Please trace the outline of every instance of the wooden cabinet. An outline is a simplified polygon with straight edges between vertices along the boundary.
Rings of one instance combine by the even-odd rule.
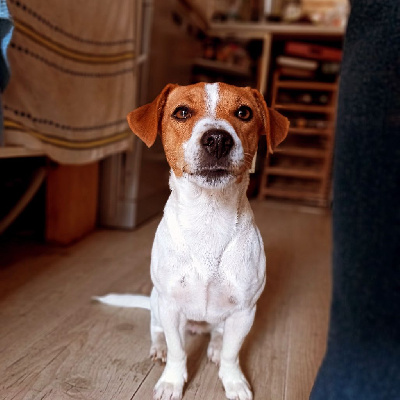
[[[324,206],[329,205],[331,194],[331,172],[337,92],[337,81],[327,82],[309,81],[285,76],[279,68],[273,75],[271,107],[286,116],[290,121],[289,133],[285,141],[276,149],[274,153],[267,156],[261,176],[259,192],[259,197],[263,199],[269,197],[273,198],[297,200],[313,205]]]

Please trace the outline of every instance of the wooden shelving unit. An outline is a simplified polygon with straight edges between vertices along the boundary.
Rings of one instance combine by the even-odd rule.
[[[274,74],[271,107],[288,117],[291,123],[287,139],[279,146],[273,154],[267,156],[260,181],[259,198],[274,198],[295,200],[318,206],[326,206],[330,203],[331,181],[331,170],[333,150],[334,125],[336,110],[337,82],[332,83],[302,80],[286,79],[278,69]],[[314,99],[324,96],[325,104],[320,104]]]
[[[194,59],[194,66],[200,67],[218,72],[225,74],[228,74],[240,76],[249,77],[251,76],[249,68],[234,65],[219,61],[213,60],[209,60],[200,58]]]

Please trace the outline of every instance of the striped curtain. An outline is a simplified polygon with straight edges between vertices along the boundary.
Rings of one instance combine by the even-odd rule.
[[[136,0],[8,0],[8,4],[15,26],[8,53],[11,70],[11,78],[3,98],[5,144],[23,146],[42,151],[55,161],[65,164],[83,164],[98,160],[108,155],[131,148],[133,139],[125,117],[135,106],[135,63]]]

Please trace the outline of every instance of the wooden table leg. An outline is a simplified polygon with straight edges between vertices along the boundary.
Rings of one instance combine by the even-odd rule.
[[[98,201],[99,169],[99,162],[90,164],[77,166],[73,165],[58,165],[49,171],[47,180],[46,197],[46,240],[53,243],[65,245],[69,244],[79,239],[94,229],[96,225]]]

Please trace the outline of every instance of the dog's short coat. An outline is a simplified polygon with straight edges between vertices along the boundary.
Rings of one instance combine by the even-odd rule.
[[[154,390],[154,400],[181,399],[187,375],[184,341],[185,327],[188,321],[204,321],[210,324],[211,338],[208,348],[208,357],[219,366],[219,375],[229,399],[252,400],[250,387],[239,366],[239,350],[253,323],[257,301],[265,285],[265,257],[262,239],[255,222],[246,194],[249,178],[249,169],[256,151],[260,135],[266,135],[268,148],[271,152],[286,136],[289,122],[276,111],[268,109],[261,94],[253,89],[236,87],[221,83],[208,84],[200,83],[189,86],[167,85],[154,101],[130,113],[127,118],[132,131],[150,147],[160,133],[168,163],[171,167],[170,182],[171,193],[164,210],[164,215],[156,231],[151,258],[151,276],[154,286],[151,295],[151,356],[166,361],[166,367]],[[137,302],[128,300],[128,305],[139,306]]]

